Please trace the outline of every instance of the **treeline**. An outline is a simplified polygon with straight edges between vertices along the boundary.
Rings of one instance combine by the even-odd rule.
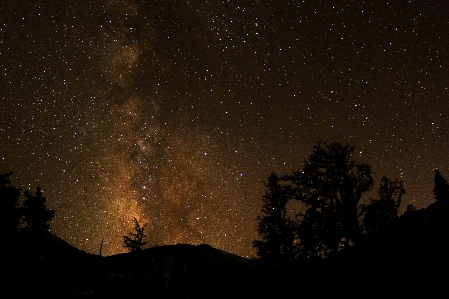
[[[302,169],[293,171],[289,174],[281,176],[272,173],[265,184],[266,190],[262,198],[263,202],[257,228],[260,238],[252,242],[261,261],[274,265],[280,265],[301,259],[309,259],[326,257],[351,246],[370,236],[382,233],[392,223],[400,218],[398,212],[405,189],[402,181],[383,177],[379,180],[377,198],[371,199],[366,203],[360,203],[363,195],[375,187],[371,166],[359,163],[355,159],[355,147],[337,142],[329,143],[319,142],[306,160]],[[28,190],[22,191],[11,184],[11,172],[0,175],[0,237],[9,236],[23,230],[35,234],[46,234],[50,232],[50,227],[55,211],[48,208],[41,189],[37,187],[34,194]],[[135,217],[133,231],[123,237],[123,246],[130,251],[140,251],[146,244],[145,224],[141,226]],[[449,206],[449,184],[439,171],[435,170],[433,193],[437,202]],[[297,211],[292,212],[288,205],[292,202],[300,203],[301,208]],[[416,209],[409,204],[403,217]]]
[[[51,220],[54,218],[55,211],[47,207],[46,199],[42,194],[42,190],[37,186],[34,194],[26,189],[23,193],[21,189],[14,187],[11,183],[11,178],[12,172],[4,174],[0,174],[0,236],[3,237],[13,235],[20,231],[24,231],[36,234],[45,234],[50,233]],[[22,193],[25,198],[20,205],[20,197]]]
[[[40,187],[36,187],[35,195],[28,190],[23,191],[13,186],[11,182],[11,177],[13,173],[9,172],[10,173],[0,174],[0,238],[7,238],[22,231],[37,235],[47,234],[50,233],[51,221],[54,217],[55,211],[47,207],[47,199],[42,195],[42,191]],[[144,231],[147,224],[141,226],[138,222],[136,218],[132,219],[134,223],[133,231],[123,237],[124,247],[130,251],[140,251],[147,242],[145,239],[146,235]],[[21,194],[25,199],[21,201]]]
[[[375,187],[371,166],[357,162],[354,157],[355,147],[338,143],[320,143],[315,148],[304,164],[303,169],[281,176],[272,173],[265,184],[266,190],[260,215],[257,219],[260,239],[252,242],[260,260],[272,265],[288,264],[294,260],[320,258],[332,255],[369,237],[383,232],[400,217],[398,212],[405,189],[402,181],[382,177],[378,186],[378,194],[376,199],[370,199],[368,203],[361,204],[362,195]],[[435,169],[434,186],[433,191],[436,201],[446,206],[449,202],[449,184],[439,171]],[[288,206],[292,202],[300,203],[301,208],[293,215]],[[412,213],[416,208],[409,204],[404,215]]]

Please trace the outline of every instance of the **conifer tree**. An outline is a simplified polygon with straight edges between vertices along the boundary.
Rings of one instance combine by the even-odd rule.
[[[30,191],[27,190],[23,193],[26,198],[23,204],[23,209],[22,207],[25,224],[26,222],[25,230],[31,232],[38,234],[47,233],[50,231],[50,221],[53,219],[55,211],[47,208],[46,202],[46,198],[42,196],[42,190],[38,187],[36,187],[36,192],[33,196]]]
[[[336,142],[330,143],[324,143],[320,142],[306,161],[302,170],[294,172],[292,176],[285,178],[291,181],[295,199],[305,204],[307,208],[299,226],[300,250],[301,255],[309,257],[316,256],[320,253],[326,253],[331,252],[343,246],[348,246],[357,241],[362,236],[358,218],[358,204],[363,193],[371,190],[373,183],[370,166],[366,164],[359,164],[354,158],[355,147]]]
[[[0,175],[0,233],[3,235],[10,235],[17,232],[20,221],[21,215],[20,210],[18,206],[18,201],[20,193],[20,189],[18,189],[12,186],[10,176],[12,175],[12,171],[8,173]]]
[[[123,236],[124,247],[126,248],[131,252],[136,251],[140,251],[145,244],[147,243],[144,239],[146,236],[144,232],[145,228],[147,224],[142,225],[141,227],[138,221],[134,216],[133,220],[134,224],[134,231],[128,234],[128,236]]]
[[[447,181],[441,174],[439,170],[435,169],[433,194],[434,194],[436,202],[442,203],[449,204],[449,185]]]
[[[369,234],[383,230],[391,222],[399,218],[398,211],[402,197],[405,193],[405,190],[401,181],[393,181],[385,177],[382,177],[379,189],[379,198],[376,200],[371,200],[370,204],[362,207],[363,213],[363,227],[364,233]]]
[[[257,217],[258,222],[258,231],[262,240],[253,240],[253,246],[257,249],[257,253],[260,259],[272,264],[279,264],[293,260],[294,256],[293,243],[294,237],[292,221],[287,218],[286,211],[286,206],[291,192],[288,186],[282,186],[279,179],[273,172],[268,179],[268,183],[264,183],[268,189],[263,196],[263,205],[261,211],[263,215]]]

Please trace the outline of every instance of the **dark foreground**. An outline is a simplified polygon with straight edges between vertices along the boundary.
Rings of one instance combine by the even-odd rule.
[[[420,210],[403,217],[382,234],[363,241],[358,246],[324,259],[301,261],[282,267],[273,268],[205,245],[196,246],[183,244],[151,248],[137,252],[104,257],[86,253],[73,247],[55,235],[33,236],[23,233],[8,237],[2,236],[0,260],[0,298],[44,297],[49,298],[113,298],[117,297],[162,298],[270,298],[315,296],[321,298],[328,296],[356,297],[378,295],[390,297],[394,295],[404,296],[422,294],[428,298],[449,296],[448,254],[449,219],[447,207],[432,203],[427,209]]]

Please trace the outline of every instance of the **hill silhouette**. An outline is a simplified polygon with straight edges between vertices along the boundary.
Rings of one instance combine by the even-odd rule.
[[[24,231],[7,240],[1,240],[0,269],[1,297],[17,297],[38,296],[66,298],[107,298],[140,296],[146,298],[245,298],[270,298],[275,294],[281,296],[291,293],[325,296],[345,292],[349,294],[385,294],[410,295],[420,291],[430,295],[449,295],[448,286],[449,282],[447,248],[446,242],[449,230],[447,205],[437,202],[422,210],[407,212],[383,231],[369,237],[353,247],[324,259],[301,260],[293,264],[275,268],[216,249],[208,245],[190,245],[184,244],[160,246],[139,251],[105,257],[89,254],[70,245],[59,237],[50,234],[37,237]]]
[[[214,248],[208,245],[197,245],[179,244],[162,246],[139,251],[106,257],[102,259],[101,270],[103,280],[101,284],[103,295],[112,296],[127,296],[144,295],[150,293],[156,297],[198,298],[223,297],[239,298],[256,294],[259,281],[255,278],[259,276],[261,270],[255,262]]]
[[[14,297],[21,298],[40,295],[48,297],[82,297],[89,294],[94,286],[97,273],[92,271],[93,265],[98,264],[101,258],[87,253],[72,246],[60,238],[52,234],[40,235],[35,235],[25,232],[20,232],[6,240],[2,238],[0,249],[0,280],[1,290],[0,297],[7,298],[14,294]]]
[[[175,297],[180,298],[232,297],[237,298],[257,295],[264,270],[256,262],[214,248],[208,245],[190,245],[184,244],[161,246],[138,251],[105,257],[89,254],[70,245],[59,237],[53,235],[35,236],[21,232],[13,240],[1,243],[1,296],[14,294],[15,297],[37,296],[69,298],[108,298],[138,296],[157,298]]]
[[[440,297],[444,294],[449,295],[449,261],[447,247],[447,242],[449,234],[448,207],[443,203],[436,202],[430,205],[425,209],[407,212],[383,231],[369,237],[353,247],[336,256],[329,258],[329,265],[340,278],[340,285],[351,285],[353,289],[372,289],[374,293],[383,294],[412,295],[419,291],[429,295],[434,294]]]

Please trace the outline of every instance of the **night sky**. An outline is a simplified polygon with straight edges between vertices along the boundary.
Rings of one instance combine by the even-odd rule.
[[[433,202],[433,170],[438,167],[445,178],[449,177],[449,22],[449,4],[446,0],[422,1],[255,1],[108,1],[0,1],[0,173],[13,172],[13,186],[31,190],[41,186],[50,208],[57,211],[50,230],[71,244],[88,252],[97,253],[104,237],[103,254],[108,255],[124,252],[122,236],[132,231],[132,217],[147,223],[149,246],[180,243],[207,243],[217,248],[243,256],[255,256],[252,241],[257,235],[255,218],[260,212],[265,182],[272,171],[282,176],[300,168],[318,141],[336,141],[356,146],[357,160],[372,165],[377,185],[382,176],[403,180],[407,192],[403,199],[402,210],[410,203],[421,209]]]

